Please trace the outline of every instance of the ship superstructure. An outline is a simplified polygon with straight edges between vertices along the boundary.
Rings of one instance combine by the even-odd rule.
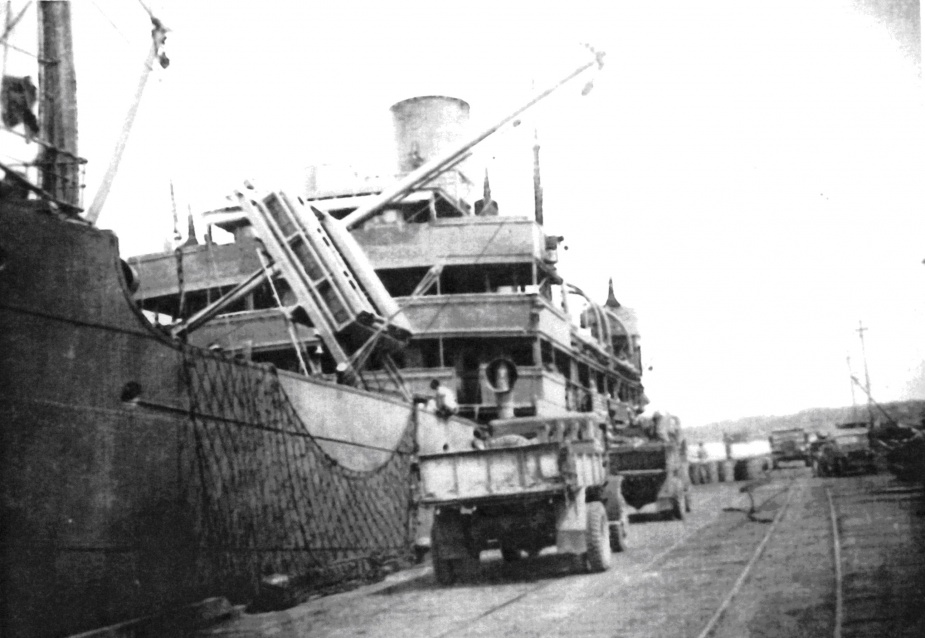
[[[467,166],[458,164],[353,226],[350,233],[413,330],[406,348],[392,355],[405,385],[413,394],[427,394],[429,383],[435,378],[456,391],[461,414],[484,423],[498,416],[500,410],[489,364],[501,358],[515,364],[518,379],[512,395],[515,416],[548,415],[570,412],[597,412],[606,420],[625,423],[646,401],[642,390],[639,335],[632,312],[617,302],[611,288],[607,302],[599,305],[560,276],[557,267],[560,237],[547,235],[533,211],[521,216],[505,215],[491,198],[487,175],[480,199],[470,203],[464,195],[473,181],[465,173]],[[190,243],[173,253],[145,255],[129,260],[142,280],[136,298],[142,308],[172,323],[206,306],[261,268],[261,242],[241,206],[233,205],[205,213],[205,223],[232,233],[233,243]],[[337,361],[307,322],[296,322],[297,343],[293,342],[286,311],[292,294],[283,277],[257,288],[189,336],[191,343],[231,351],[243,357],[295,371],[300,367],[298,352],[303,348],[321,375],[335,376]],[[405,175],[456,141],[468,116],[468,105],[455,98],[427,95],[393,105],[399,171]],[[300,197],[307,208],[346,222],[382,193],[382,185],[374,178],[330,186],[315,172]],[[371,389],[391,390],[379,358],[370,357],[357,382]]]

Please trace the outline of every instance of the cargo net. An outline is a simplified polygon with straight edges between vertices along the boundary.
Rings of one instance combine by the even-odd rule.
[[[282,388],[275,369],[198,355],[186,357],[185,373],[190,400],[190,425],[180,442],[181,488],[191,506],[196,543],[198,589],[208,595],[222,594],[236,601],[257,600],[266,593],[268,582],[284,582],[291,605],[315,593],[337,590],[380,578],[386,568],[411,558],[416,514],[411,475],[416,431],[409,413],[409,422],[396,450],[376,451],[385,461],[367,473],[346,468],[325,452],[300,418]],[[288,606],[275,601],[270,606]]]

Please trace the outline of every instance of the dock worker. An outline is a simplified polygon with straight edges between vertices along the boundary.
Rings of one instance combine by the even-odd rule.
[[[709,457],[707,450],[706,450],[704,442],[700,442],[698,445],[697,456],[697,460],[702,463],[707,461]]]
[[[435,392],[433,400],[436,413],[440,418],[447,418],[458,412],[458,404],[452,391],[448,388],[442,385],[438,379],[433,379],[430,384],[430,388]]]
[[[699,481],[701,483],[705,483],[709,482],[709,472],[706,465],[709,457],[707,450],[706,450],[704,442],[700,441],[698,445],[697,454]]]

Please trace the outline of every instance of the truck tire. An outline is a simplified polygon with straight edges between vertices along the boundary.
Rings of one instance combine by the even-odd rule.
[[[671,498],[671,511],[672,517],[676,520],[683,521],[685,518],[685,504],[683,503],[684,497],[682,496],[675,496]]]
[[[619,519],[615,520],[609,521],[610,531],[610,547],[613,552],[622,552],[626,550],[628,545],[627,542],[629,526],[629,518],[626,504],[624,502],[621,507]]]
[[[610,543],[610,533],[609,524],[604,506],[601,502],[592,502],[587,504],[587,563],[591,572],[602,572],[607,570],[610,566],[612,555]]]
[[[436,515],[431,530],[431,543],[432,565],[436,581],[441,585],[450,585],[462,578],[469,578],[477,572],[479,561],[477,552],[472,550],[468,543],[462,540],[466,533],[461,515],[458,511],[448,510]],[[459,557],[459,547],[465,544],[468,555],[464,557]],[[451,547],[456,549],[450,551]]]
[[[445,586],[451,585],[455,582],[456,578],[453,559],[441,559],[435,556],[431,559],[435,578],[438,584]]]
[[[513,545],[506,543],[501,543],[501,554],[504,561],[510,563],[518,561],[521,559],[521,554],[520,549]]]
[[[627,548],[628,530],[626,521],[619,521],[610,525],[611,527],[609,534],[609,538],[610,548],[612,552],[624,552]]]

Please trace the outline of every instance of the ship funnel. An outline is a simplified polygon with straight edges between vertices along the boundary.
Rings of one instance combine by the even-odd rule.
[[[469,106],[467,102],[457,98],[443,96],[419,96],[400,101],[390,108],[393,120],[398,172],[409,173],[418,168],[427,161],[437,158],[461,143],[467,131],[469,120]]]

